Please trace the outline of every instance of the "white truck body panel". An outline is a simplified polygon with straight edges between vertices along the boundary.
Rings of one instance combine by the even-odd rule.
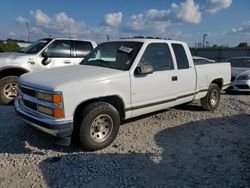
[[[205,96],[207,92],[207,90],[211,82],[217,78],[222,78],[225,86],[221,89],[223,90],[226,89],[230,83],[230,79],[227,75],[231,75],[231,68],[230,63],[210,63],[212,64],[197,65],[195,66],[196,70],[197,80],[197,91],[202,91],[204,92],[199,92],[195,97],[196,100]],[[213,67],[211,71],[211,66]]]
[[[160,109],[168,108],[176,105],[191,101],[193,100],[195,91],[196,83],[195,85],[196,80],[195,69],[192,63],[192,57],[188,47],[185,43],[181,42],[173,41],[168,41],[168,42],[174,65],[174,70],[169,70],[156,72],[146,77],[139,78],[134,75],[134,70],[137,66],[142,55],[148,45],[152,43],[159,43],[163,42],[166,43],[166,41],[152,41],[150,40],[145,42],[141,50],[142,53],[139,53],[133,65],[134,67],[130,70],[131,78],[132,102],[133,106],[141,106],[149,104],[153,104],[162,101],[170,101],[170,102],[153,106],[150,106],[146,108],[137,109],[133,110],[131,117],[135,117],[144,114],[159,110]],[[174,55],[173,56],[174,52],[170,44],[173,43],[182,44],[184,47],[186,52],[188,52],[187,56],[190,64],[190,69],[178,70],[177,65],[176,59]],[[178,76],[178,82],[173,82],[171,79],[172,76]],[[191,95],[184,98],[178,98],[185,95]]]
[[[130,86],[129,73],[127,72],[112,69],[93,66],[81,65],[76,65],[74,66],[57,68],[35,73],[31,73],[23,75],[19,83],[27,86],[31,86],[46,91],[63,91],[64,106],[68,106],[68,108],[65,108],[65,118],[73,118],[73,116],[77,106],[83,101],[99,97],[116,95],[122,98],[126,107],[130,107]],[[75,97],[76,94],[80,96]]]
[[[92,44],[93,48],[97,46],[95,42],[90,40],[68,39],[70,38],[56,38],[54,39],[53,39],[37,53],[36,54],[18,53],[14,52],[10,53],[0,53],[0,70],[3,70],[9,68],[20,68],[25,70],[28,72],[35,72],[57,67],[64,66],[79,64],[84,58],[71,57],[67,58],[50,58],[52,62],[45,66],[42,63],[43,58],[41,54],[47,47],[55,41],[58,40],[64,40],[81,41],[88,42]]]
[[[37,72],[53,68],[79,64],[96,46],[96,42],[89,40],[84,40],[68,38],[43,38],[31,44],[17,53],[0,53],[0,103],[5,104],[10,104],[14,99],[17,95],[17,91],[18,79],[21,75],[30,72]]]
[[[35,55],[26,54],[18,53],[12,52],[14,53],[0,53],[0,70],[2,70],[6,68],[12,68],[20,67],[26,70],[31,71],[35,70],[35,68],[33,64],[35,58],[36,60],[37,56]]]
[[[199,99],[203,97],[207,94],[210,84],[219,79],[223,89],[230,84],[231,72],[229,63],[215,63],[211,64],[194,66],[192,57],[189,49],[186,43],[168,40],[144,39],[129,39],[124,41],[140,42],[143,43],[131,65],[130,70],[118,70],[94,65],[90,66],[84,65],[57,68],[41,72],[28,74],[21,76],[20,84],[26,86],[36,89],[52,92],[61,92],[63,96],[63,102],[65,117],[61,120],[72,121],[78,106],[83,103],[89,100],[93,100],[104,97],[117,96],[122,100],[124,107],[125,115],[124,119],[127,119],[152,112],[168,108],[177,105],[193,101],[195,99]],[[135,75],[135,71],[142,56],[147,46],[153,43],[163,43],[168,45],[170,50],[174,66],[172,70],[155,71],[151,74],[141,75]],[[177,61],[171,44],[179,44],[183,46],[188,60],[189,67],[181,70],[177,68]],[[18,102],[16,102],[16,109],[20,109]],[[29,114],[29,109],[22,113]],[[31,119],[36,117],[30,115]]]

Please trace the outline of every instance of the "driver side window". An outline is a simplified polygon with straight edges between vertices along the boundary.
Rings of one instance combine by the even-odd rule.
[[[174,69],[172,58],[168,45],[164,43],[152,43],[148,45],[139,63],[140,64],[148,65],[152,65],[155,72],[156,71],[170,70]]]
[[[51,45],[50,44],[47,50],[48,57],[70,57],[71,55],[70,41],[68,40],[58,40],[54,41]]]

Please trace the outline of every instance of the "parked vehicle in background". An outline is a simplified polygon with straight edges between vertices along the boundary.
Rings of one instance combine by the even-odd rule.
[[[120,125],[120,121],[167,108],[201,99],[201,103],[203,108],[211,111],[216,109],[219,104],[221,90],[225,89],[230,84],[231,74],[231,67],[229,63],[218,63],[199,65],[194,65],[189,48],[186,43],[172,40],[142,39],[129,39],[103,43],[96,48],[82,61],[81,65],[53,69],[38,73],[32,73],[21,76],[19,83],[19,94],[15,101],[15,108],[17,112],[26,122],[35,127],[54,136],[56,136],[65,140],[64,144],[69,144],[73,133],[78,137],[84,150],[96,150],[101,149],[110,145],[117,135]]]
[[[227,62],[230,62],[232,67],[232,76],[231,81],[232,83],[228,90],[241,91],[250,91],[250,56],[246,56],[244,57],[235,57],[227,59]]]
[[[48,69],[62,66],[75,65],[80,63],[83,59],[92,49],[96,47],[96,42],[89,40],[83,40],[64,38],[45,38],[39,40],[35,42],[18,52],[14,53],[0,53],[0,103],[9,104],[14,98],[17,94],[17,85],[18,77],[24,73],[41,71]]]
[[[203,57],[197,56],[193,56],[193,60],[195,65],[204,64],[215,63],[215,60],[210,59]]]

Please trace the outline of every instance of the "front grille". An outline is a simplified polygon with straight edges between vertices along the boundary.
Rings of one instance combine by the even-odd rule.
[[[21,103],[26,109],[27,110],[31,110],[34,112],[39,114],[39,115],[43,114],[44,115],[48,115],[54,117],[48,113],[41,111],[42,110],[37,107],[42,106],[43,106],[47,108],[51,108],[51,109],[59,107],[61,108],[63,104],[59,103],[48,102],[37,98],[37,94],[38,90],[21,85],[19,85],[19,91],[18,98]],[[46,93],[45,91],[44,93]]]
[[[28,101],[24,99],[22,100],[25,106],[36,111],[37,111],[37,105],[34,103],[30,101]]]
[[[19,88],[22,94],[23,95],[26,95],[27,96],[36,98],[36,91],[33,89],[25,87],[26,86],[19,85]],[[25,107],[31,109],[35,111],[37,111],[37,104],[31,101],[24,98],[24,96],[23,96],[20,99]]]
[[[25,87],[20,86],[20,90],[25,94],[31,96],[36,97],[36,93],[35,90],[30,89]]]

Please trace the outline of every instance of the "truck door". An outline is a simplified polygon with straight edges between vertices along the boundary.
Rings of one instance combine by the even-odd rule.
[[[174,67],[173,61],[169,47],[167,43],[150,43],[146,48],[140,60],[138,65],[152,65],[154,70],[152,74],[143,75],[139,75],[131,74],[131,85],[132,117],[158,110],[166,108],[173,103],[176,99],[177,90],[176,89],[176,82],[175,78],[176,74],[176,71]]]
[[[69,40],[56,40],[50,44],[46,50],[45,48],[46,57],[43,57],[41,61],[41,69],[43,70],[48,68],[52,68],[64,66],[68,66],[74,64],[74,58],[72,58],[71,51],[71,41]]]
[[[176,73],[178,86],[177,84],[178,92],[177,96],[178,98],[178,103],[190,102],[193,98],[195,92],[196,84],[196,77],[195,68],[193,64],[192,63],[192,57],[189,49],[187,45],[183,47],[183,44],[173,43],[172,42],[171,46],[174,52],[177,66],[178,69]],[[189,52],[189,54],[186,53]]]

